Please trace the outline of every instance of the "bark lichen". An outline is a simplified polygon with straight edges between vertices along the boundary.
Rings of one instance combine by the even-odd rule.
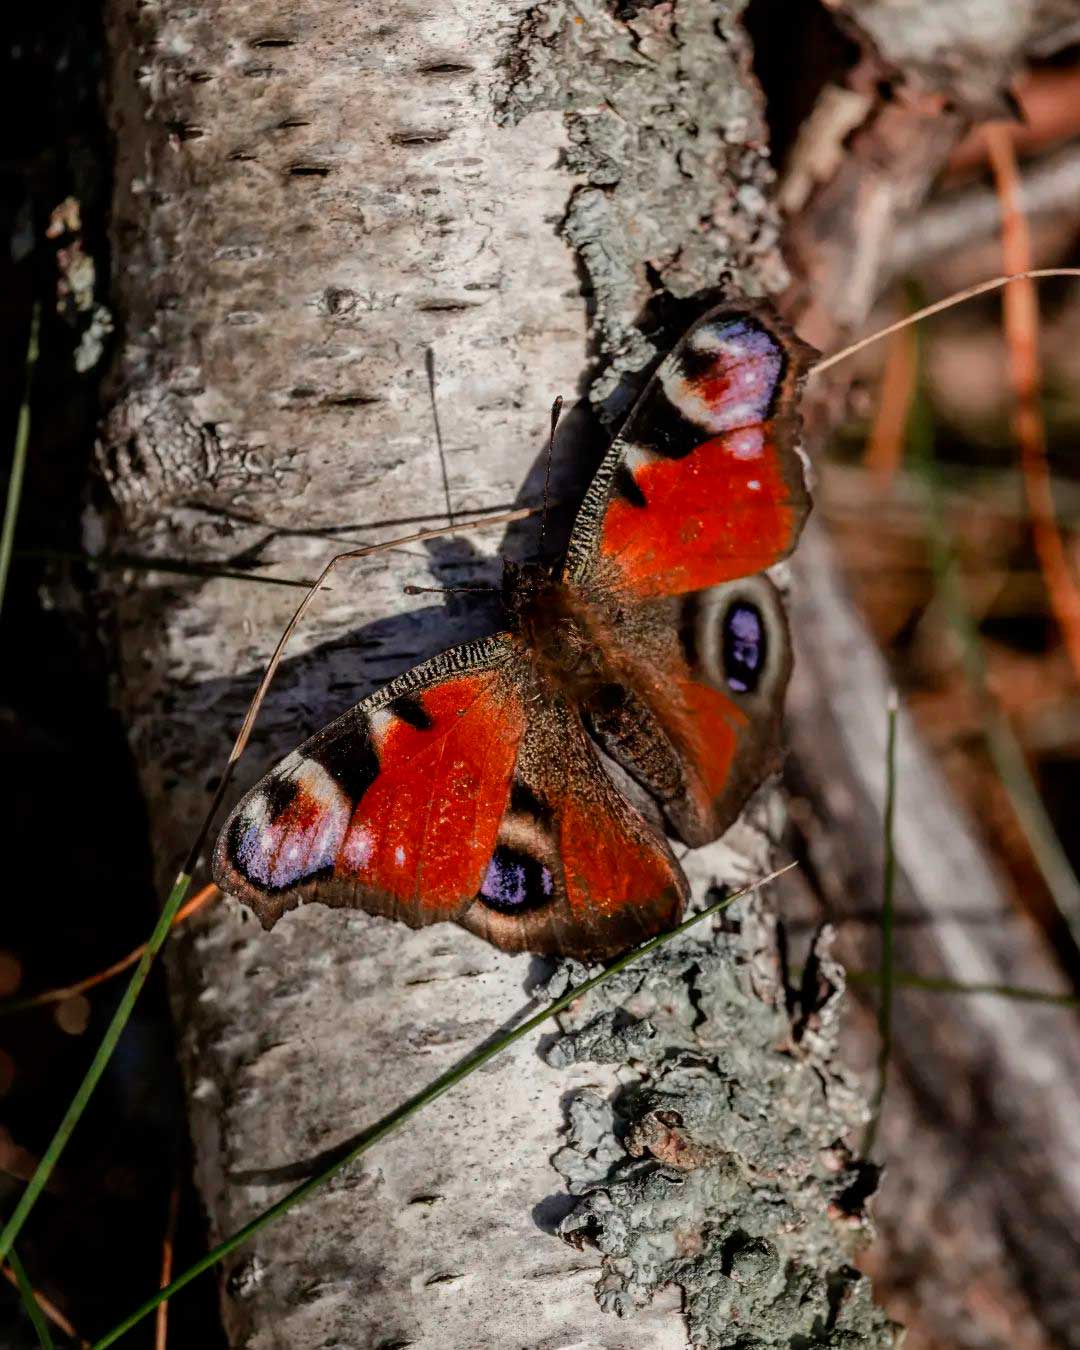
[[[679,0],[658,5],[613,7],[602,0],[556,0],[530,9],[519,30],[510,79],[498,95],[500,117],[511,123],[542,109],[563,111],[569,140],[566,165],[578,179],[561,228],[579,257],[593,301],[596,337],[609,363],[592,386],[591,399],[613,415],[621,411],[617,391],[621,378],[643,370],[657,353],[637,324],[651,297],[662,291],[681,299],[715,287],[724,274],[741,293],[758,295],[782,288],[787,276],[779,250],[779,217],[770,199],[773,178],[761,101],[750,72],[750,44],[739,20],[745,0]]]
[[[741,924],[725,927],[711,942],[685,941],[611,979],[565,1021],[566,1033],[546,1051],[549,1064],[622,1061],[622,1087],[614,1098],[586,1089],[570,1099],[567,1141],[553,1160],[577,1202],[558,1230],[572,1244],[592,1243],[603,1253],[603,1273],[595,1291],[601,1307],[624,1316],[669,1284],[681,1289],[690,1343],[720,1350],[737,1347],[893,1347],[900,1332],[873,1303],[869,1283],[848,1261],[870,1233],[865,1205],[877,1182],[877,1169],[856,1159],[843,1141],[866,1118],[863,1099],[837,1061],[838,1010],[843,991],[843,974],[829,958],[830,932],[819,933],[801,988],[789,989],[779,960],[776,921],[752,901]]]

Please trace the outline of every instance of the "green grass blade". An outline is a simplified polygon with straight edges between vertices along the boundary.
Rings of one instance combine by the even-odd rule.
[[[606,980],[704,920],[723,911],[739,899],[771,881],[795,865],[791,863],[684,920],[680,925],[622,956],[597,975],[583,982],[507,1033],[468,1056],[360,1134],[337,1158],[211,1250],[166,1286],[155,1293],[93,1345],[92,1350],[105,1350],[157,1307],[279,1217],[288,1212],[340,1171],[475,1071]]]
[[[54,1345],[44,1313],[38,1303],[31,1284],[16,1252],[13,1248],[9,1254],[9,1263],[15,1276],[21,1300],[36,1333],[40,1350],[54,1350]]]
[[[191,885],[191,875],[183,871],[176,880],[142,956],[135,969],[86,1074],[13,1213],[0,1235],[0,1261],[11,1256],[13,1244],[53,1170],[104,1071],[128,1020],[157,953],[168,935],[172,921]]]
[[[941,977],[928,977],[894,969],[892,973],[893,986],[925,992],[966,996],[987,995],[1025,1002],[1032,1002],[1067,1008],[1080,1009],[1080,996],[996,983],[965,983]],[[852,985],[874,986],[881,982],[881,971],[845,971],[846,981]]]
[[[0,529],[0,610],[2,610],[13,549],[29,444],[30,422],[30,403],[33,374],[38,355],[40,324],[40,302],[36,302],[33,309],[26,354],[23,393],[18,416],[11,469],[8,483],[3,523]]]
[[[894,967],[894,906],[896,863],[893,837],[896,793],[896,740],[898,709],[896,691],[891,691],[888,711],[886,762],[886,789],[883,826],[883,872],[882,885],[880,991],[878,1020],[879,1042],[876,1085],[862,1147],[863,1157],[869,1157],[876,1140],[887,1085],[888,1071],[892,1050]]]

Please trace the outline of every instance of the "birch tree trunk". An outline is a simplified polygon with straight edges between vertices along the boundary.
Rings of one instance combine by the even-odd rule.
[[[333,549],[442,520],[445,503],[426,375],[430,351],[454,517],[535,498],[550,399],[592,385],[593,404],[614,413],[654,354],[644,321],[656,296],[701,297],[725,277],[733,290],[757,296],[785,285],[764,123],[738,0],[682,0],[653,7],[470,0],[359,5],[110,0],[111,112],[118,148],[114,225],[116,305],[124,331],[99,458],[114,507],[101,524],[114,546],[310,577]],[[862,1211],[826,1206],[861,1180],[849,1155],[825,1148],[861,1117],[861,1105],[833,1063],[839,978],[819,945],[816,985],[790,1014],[780,986],[773,923],[752,906],[741,929],[674,957],[616,991],[638,1037],[585,1009],[545,1059],[526,1041],[244,1250],[227,1270],[221,1305],[231,1344],[253,1346],[665,1346],[734,1344],[744,1331],[770,1346],[789,1336],[798,1299],[825,1344],[890,1344],[893,1336],[856,1277],[839,1274]],[[308,1165],[523,1013],[542,968],[447,926],[417,932],[360,914],[302,909],[268,935],[226,901],[176,940],[172,971],[201,1191],[217,1238],[268,1205]],[[257,678],[298,593],[239,581],[180,582],[162,575],[114,586],[108,598],[123,670],[119,689],[148,798],[163,885],[185,852]],[[339,574],[297,636],[269,698],[241,777],[248,780],[379,682],[493,622],[479,607],[414,606],[402,586],[494,580],[499,539],[489,531],[367,559]],[[664,1102],[713,1157],[738,1153],[711,1116],[710,1086],[665,1077],[664,1050],[700,1053],[704,1036],[716,1080],[752,1094],[754,1118],[771,1124],[748,1148],[784,1172],[800,1149],[805,1169],[782,1197],[797,1238],[758,1239],[754,1186],[700,1168],[676,1209],[691,1217],[683,1248],[665,1212]],[[698,899],[712,882],[737,883],[766,867],[777,822],[776,796],[766,791],[723,843],[685,860]],[[560,494],[584,477],[604,438],[583,403],[563,439]],[[648,1088],[625,1140],[657,1166],[627,1173],[610,1100],[628,1083]],[[619,1180],[578,1205],[564,1194],[616,1169]],[[601,1245],[569,1248],[553,1234],[560,1220]],[[787,1036],[793,1072],[778,1077],[775,1044]],[[612,1217],[644,1234],[641,1246],[620,1238]],[[506,541],[520,553],[536,542],[527,532]],[[719,1232],[710,1260],[688,1260]]]

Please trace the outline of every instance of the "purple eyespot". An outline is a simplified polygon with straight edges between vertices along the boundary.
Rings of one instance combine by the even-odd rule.
[[[500,844],[496,849],[488,866],[478,897],[482,902],[498,912],[512,914],[525,912],[546,903],[552,897],[554,890],[553,878],[549,869],[533,856]]]
[[[765,664],[766,654],[766,635],[761,613],[755,606],[745,602],[736,602],[728,610],[723,623],[723,664],[728,685],[735,693],[751,693],[757,688]]]

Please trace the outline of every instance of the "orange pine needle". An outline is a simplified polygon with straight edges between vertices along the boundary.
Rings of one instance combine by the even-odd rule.
[[[144,943],[115,963],[96,973],[68,986],[50,989],[35,995],[6,1004],[0,1004],[0,1013],[62,1002],[102,983],[136,964],[145,950]],[[220,894],[216,885],[208,884],[182,906],[173,920],[173,928]]]
[[[34,1299],[44,1315],[48,1319],[83,1350],[90,1350],[90,1342],[78,1335],[71,1323],[61,1311],[44,1295],[37,1290],[32,1289]],[[0,1269],[5,1279],[18,1289],[18,1281],[11,1267],[5,1263]]]
[[[910,411],[916,388],[917,368],[917,353],[914,327],[896,330],[888,340],[885,364],[876,412],[864,455],[864,463],[879,491],[885,491],[891,486],[902,460]]]
[[[163,1238],[159,1288],[164,1288],[171,1282],[172,1276],[175,1239],[179,1213],[180,1185],[178,1178],[174,1183],[170,1196],[165,1231]],[[155,1350],[167,1350],[168,1324],[168,1299],[158,1305],[156,1312],[155,1333]]]
[[[1026,489],[1034,543],[1052,609],[1061,630],[1074,672],[1080,679],[1080,591],[1071,574],[1062,537],[1057,524],[1046,451],[1046,431],[1039,400],[1040,386],[1038,339],[1039,316],[1035,287],[1027,278],[1006,289],[1003,296],[1003,322],[1008,351],[1009,375],[1014,397],[1012,419]],[[1020,179],[1013,142],[1007,126],[996,124],[985,128],[987,150],[1001,204],[1003,261],[1007,270],[1016,274],[1031,268],[1030,232],[1022,204]]]

